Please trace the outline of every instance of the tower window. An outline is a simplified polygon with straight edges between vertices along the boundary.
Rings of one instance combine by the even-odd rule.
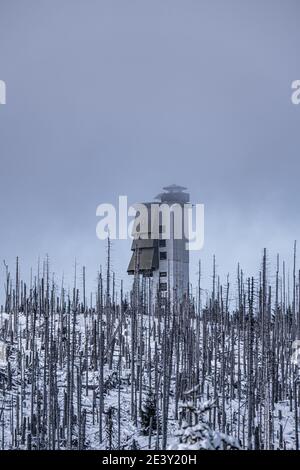
[[[164,239],[160,239],[159,242],[159,246],[162,247],[166,247],[166,240]]]
[[[163,291],[167,291],[167,283],[160,283],[160,290]]]
[[[160,252],[160,260],[166,260],[167,258],[167,252]]]
[[[159,276],[160,274],[160,277],[167,277],[167,272],[160,272]]]

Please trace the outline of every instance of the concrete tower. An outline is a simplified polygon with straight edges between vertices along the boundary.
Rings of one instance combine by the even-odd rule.
[[[132,245],[132,256],[128,268],[128,274],[138,273],[146,277],[150,277],[153,282],[153,293],[159,291],[162,298],[168,296],[172,299],[176,297],[180,300],[188,292],[189,278],[189,252],[186,246],[187,238],[187,228],[188,221],[183,209],[185,204],[189,203],[189,194],[185,192],[186,188],[176,185],[172,185],[163,188],[164,191],[154,198],[160,202],[144,203],[147,212],[143,216],[146,220],[146,225],[141,224],[144,228],[134,234],[134,239]]]

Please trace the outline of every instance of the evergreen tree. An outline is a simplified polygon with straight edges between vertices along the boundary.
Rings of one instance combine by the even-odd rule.
[[[107,411],[106,413],[105,428],[107,443],[107,449],[112,451],[115,447],[114,442],[114,436],[116,435],[115,428],[115,423],[114,418],[116,410],[116,408],[112,406],[110,406]]]
[[[142,406],[141,415],[141,421],[142,431],[144,435],[148,435],[151,428],[151,432],[157,430],[156,399],[156,397],[152,390],[149,390],[146,399],[143,404]]]
[[[237,440],[225,434],[218,431],[212,430],[207,421],[206,417],[206,413],[213,409],[213,404],[210,402],[206,402],[200,405],[199,409],[196,409],[194,405],[191,402],[181,405],[181,413],[182,423],[180,428],[175,433],[175,435],[178,439],[178,441],[173,443],[169,448],[171,450],[234,450],[240,449],[240,445]]]
[[[131,445],[131,450],[140,450],[140,447],[138,443],[135,439],[133,439]]]

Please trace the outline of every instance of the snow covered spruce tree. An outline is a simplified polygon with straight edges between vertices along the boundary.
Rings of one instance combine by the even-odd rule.
[[[178,430],[174,433],[175,438],[169,448],[169,450],[240,450],[240,445],[236,439],[218,431],[212,430],[207,421],[206,413],[213,409],[214,405],[211,401],[201,403],[198,409],[194,406],[192,402],[188,402],[181,405],[180,416],[181,425]]]
[[[107,444],[107,450],[111,450],[115,449],[115,439],[116,431],[115,420],[116,408],[110,405],[106,413],[105,428]]]
[[[152,432],[157,430],[157,426],[159,418],[157,420],[157,414],[156,397],[153,391],[149,390],[145,400],[142,406],[141,413],[141,424],[143,435],[147,435]]]

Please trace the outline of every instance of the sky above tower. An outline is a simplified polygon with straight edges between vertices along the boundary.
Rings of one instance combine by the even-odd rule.
[[[100,264],[105,265],[105,243],[96,238],[96,207],[103,202],[117,204],[119,195],[127,195],[131,203],[150,200],[166,186],[174,183],[188,188],[192,202],[205,204],[205,245],[201,253],[194,253],[191,263],[191,279],[196,278],[199,257],[203,260],[203,274],[209,286],[212,255],[216,254],[218,271],[224,279],[228,271],[234,279],[238,260],[248,274],[257,275],[263,247],[268,247],[271,265],[278,251],[289,262],[292,257],[292,246],[299,233],[299,147],[300,107],[291,104],[291,82],[300,78],[299,46],[300,42],[300,3],[296,0],[227,0],[153,0],[149,1],[97,0],[6,1],[0,0],[0,77],[7,85],[7,103],[0,106],[0,257],[13,266],[16,255],[20,256],[22,273],[26,276],[39,257],[49,254],[51,269],[71,283],[75,257],[79,266],[86,265],[89,284],[93,289]],[[114,241],[112,248],[112,264],[118,283],[127,277],[126,270],[130,256],[130,241]],[[1,267],[0,282],[5,272]]]

